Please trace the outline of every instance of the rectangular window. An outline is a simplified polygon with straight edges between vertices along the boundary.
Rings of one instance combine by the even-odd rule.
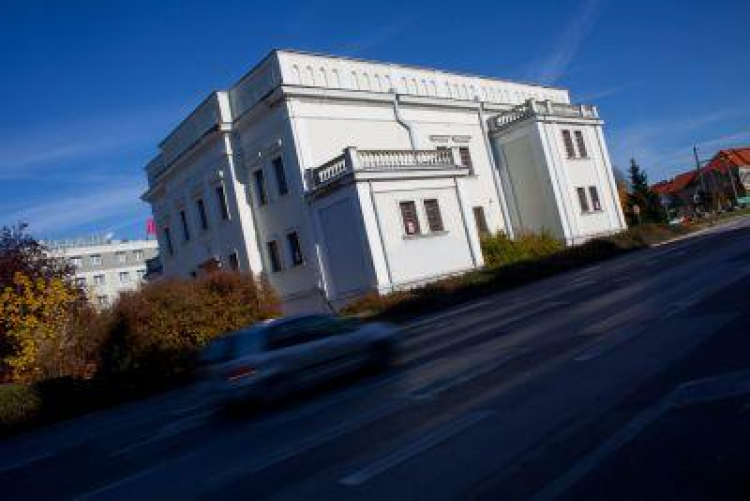
[[[186,242],[190,240],[190,235],[189,226],[185,210],[180,210],[179,214],[181,223],[183,238],[182,240]]]
[[[97,299],[99,306],[104,307],[106,307],[108,303],[108,299],[106,295],[99,295],[101,296],[97,296]]]
[[[262,169],[258,169],[253,174],[255,185],[257,200],[258,205],[264,205],[268,203],[268,199],[265,184],[264,175]]]
[[[577,130],[574,132],[578,150],[579,157],[586,158],[588,157],[585,143],[582,131]]]
[[[590,212],[590,209],[587,197],[585,188],[581,187],[578,187],[577,190],[579,201],[581,207],[581,211],[585,213]]]
[[[144,254],[142,250],[135,250],[134,253],[134,260],[140,262],[138,261],[143,261],[144,257]]]
[[[269,260],[272,272],[278,272],[282,270],[281,263],[280,255],[279,251],[278,244],[275,240],[267,243],[267,247]]]
[[[303,257],[300,243],[299,238],[297,232],[292,232],[287,235],[287,239],[289,250],[292,260],[293,266],[301,265],[303,262]]]
[[[424,200],[424,206],[427,217],[428,225],[430,232],[440,232],[444,231],[443,222],[438,201],[437,199]]]
[[[288,194],[289,190],[284,168],[283,162],[281,157],[276,157],[272,162],[277,183],[278,191],[279,195],[283,195]]]
[[[100,275],[94,275],[93,277],[94,281],[94,285],[101,286],[105,284],[105,276],[102,274],[98,274]]]
[[[129,272],[120,272],[119,274],[119,278],[120,284],[126,284],[130,283],[130,276]]]
[[[164,227],[163,232],[163,239],[169,255],[174,255],[174,250],[173,246],[169,227]]]
[[[126,263],[127,261],[127,256],[125,252],[116,252],[117,260],[120,263]]]
[[[229,215],[228,208],[226,199],[224,187],[220,185],[216,187],[215,191],[220,211],[221,216],[223,220],[229,220]]]
[[[473,164],[469,148],[467,147],[459,147],[459,152],[461,163],[464,166],[470,169],[473,168]]]
[[[139,281],[141,281],[145,279],[146,271],[145,269],[138,269],[140,270],[136,270],[137,277]]]
[[[202,231],[208,229],[208,221],[204,203],[202,199],[197,199],[196,204],[198,209],[200,222]]]
[[[484,210],[482,206],[478,206],[473,208],[473,213],[477,230],[480,236],[489,234],[489,230]]]
[[[597,188],[594,186],[589,186],[589,192],[592,204],[593,210],[598,211],[602,210]]]
[[[93,266],[98,266],[102,265],[102,256],[100,255],[91,255],[90,258],[90,265]]]
[[[229,254],[228,258],[230,269],[237,271],[239,270],[239,261],[237,252],[232,252],[234,253]]]
[[[575,158],[576,154],[575,155],[575,150],[570,130],[566,130],[562,130],[562,135],[566,151],[568,158]]]
[[[411,201],[407,201],[403,202],[399,202],[404,229],[406,235],[415,235],[420,233],[420,229],[415,202]]]
[[[80,256],[70,257],[70,261],[73,266],[78,268],[82,266],[83,262],[82,258]]]
[[[87,284],[86,279],[85,277],[78,277],[75,279],[75,283],[78,288],[85,288]]]

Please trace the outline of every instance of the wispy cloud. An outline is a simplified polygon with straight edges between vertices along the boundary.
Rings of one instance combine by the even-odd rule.
[[[3,214],[1,224],[13,224],[20,221],[29,223],[31,232],[38,235],[61,234],[89,225],[106,222],[115,218],[120,221],[131,220],[139,213],[145,213],[147,207],[138,199],[145,187],[140,183],[132,182],[126,185],[117,185],[82,196],[69,196],[64,198],[32,204],[14,212]]]
[[[110,162],[114,153],[119,155],[141,149],[154,148],[170,123],[174,123],[179,114],[176,108],[160,109],[140,110],[100,117],[94,117],[63,123],[48,124],[31,130],[26,129],[23,134],[16,137],[5,135],[0,141],[0,179],[7,180],[37,179],[61,171],[69,172],[71,167],[75,168],[76,175],[83,174],[88,166],[103,162]],[[94,169],[101,171],[100,166]]]
[[[560,77],[564,75],[575,58],[585,40],[592,30],[599,16],[601,9],[601,0],[585,0],[554,44],[548,55],[534,62],[526,78],[546,84],[555,83]]]
[[[413,17],[402,17],[397,21],[393,21],[373,30],[368,30],[365,34],[338,47],[334,51],[348,54],[352,56],[359,56],[382,44],[394,39],[402,32],[412,24],[414,19]]]
[[[630,84],[623,84],[605,88],[593,90],[589,92],[585,92],[576,96],[575,102],[589,103],[593,103],[613,96],[619,94],[633,85]]]
[[[708,113],[697,113],[693,115],[667,118],[638,124],[630,127],[612,130],[611,148],[615,163],[623,166],[634,156],[651,173],[653,178],[665,178],[691,167],[694,162],[691,146],[696,145],[703,150],[704,155],[711,155],[716,149],[740,145],[750,141],[750,129],[743,127],[737,128],[732,132],[716,135],[716,128],[727,130],[738,119],[749,114],[750,110],[733,107]]]

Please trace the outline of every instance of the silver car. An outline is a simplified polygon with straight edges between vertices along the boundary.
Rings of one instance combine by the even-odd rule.
[[[384,368],[391,364],[398,352],[399,334],[395,326],[385,323],[364,323],[356,319],[326,315],[306,315],[272,320],[216,338],[203,351],[201,357],[205,379],[204,387],[214,397],[225,403],[250,400],[260,403],[267,403],[291,392],[317,384],[348,372],[367,367]]]

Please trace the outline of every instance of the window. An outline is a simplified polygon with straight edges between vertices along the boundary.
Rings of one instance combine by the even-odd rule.
[[[267,247],[269,260],[271,269],[274,272],[278,272],[282,270],[281,263],[280,255],[279,251],[278,244],[275,240],[267,243]]]
[[[574,132],[578,151],[579,157],[584,158],[588,157],[586,147],[582,131],[577,130]]]
[[[121,251],[116,253],[118,263],[126,263],[127,261],[127,255],[126,253]]]
[[[73,266],[78,268],[82,266],[83,262],[82,258],[80,256],[70,257],[70,261]]]
[[[119,275],[119,280],[120,284],[126,284],[130,283],[130,276],[129,272],[120,272]]]
[[[473,208],[473,213],[477,230],[480,236],[489,234],[489,230],[485,214],[483,207],[479,206]]]
[[[286,195],[289,191],[287,180],[285,174],[284,166],[281,157],[275,157],[272,163],[277,184],[278,190],[279,195]]]
[[[137,269],[136,272],[138,280],[141,281],[145,279],[146,271],[145,269]]]
[[[570,130],[562,130],[562,134],[565,147],[568,158],[575,158],[575,150]]]
[[[229,254],[228,258],[230,269],[237,271],[239,270],[239,261],[237,252],[232,252],[234,253]]]
[[[84,277],[78,277],[75,279],[75,283],[77,287],[82,289],[86,287],[87,283],[86,278]]]
[[[225,191],[223,185],[218,185],[220,186],[216,186],[215,191],[220,211],[221,217],[224,221],[229,219],[229,215],[227,203],[225,195]]]
[[[293,266],[297,266],[302,264],[304,262],[299,239],[297,232],[292,232],[287,235],[287,240],[289,248],[289,252],[291,256]]]
[[[137,261],[143,261],[144,257],[144,254],[142,250],[135,250],[134,253],[134,260]]]
[[[200,222],[202,231],[208,229],[208,222],[204,203],[202,199],[197,199],[196,204],[198,209]]]
[[[168,226],[163,229],[163,235],[164,245],[166,246],[168,254],[170,255],[174,255],[174,250],[171,238],[170,230]]]
[[[471,159],[470,151],[468,147],[459,147],[459,152],[461,163],[464,166],[470,169],[473,168],[472,157]]]
[[[101,286],[105,284],[105,276],[102,274],[98,274],[100,275],[94,275],[93,277],[94,281],[94,285]]]
[[[581,207],[581,211],[585,213],[590,212],[590,209],[587,197],[585,188],[581,187],[578,187],[577,190],[579,201]]]
[[[108,302],[108,299],[106,295],[99,295],[101,296],[97,296],[97,301],[99,305],[99,306],[103,307],[107,306]]]
[[[91,255],[90,258],[90,265],[93,266],[98,266],[102,265],[102,256],[100,255]]]
[[[254,179],[258,205],[264,205],[268,203],[268,201],[263,171],[261,169],[254,171],[253,175]]]
[[[424,206],[427,217],[428,225],[430,232],[442,232],[444,229],[441,213],[437,199],[424,200]]]
[[[598,211],[602,210],[601,204],[597,189],[594,185],[589,187],[589,192],[592,204],[593,210]]]
[[[411,201],[407,201],[399,203],[400,207],[404,229],[406,235],[414,235],[420,233],[420,229],[415,202]]]
[[[190,233],[186,213],[184,210],[180,210],[179,214],[182,228],[183,240],[186,242],[190,240]]]

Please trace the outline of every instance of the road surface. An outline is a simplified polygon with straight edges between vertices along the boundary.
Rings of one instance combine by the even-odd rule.
[[[750,499],[750,223],[741,220],[690,238],[632,254],[443,311],[410,323],[405,329],[405,351],[399,365],[386,374],[349,378],[261,413],[241,416],[219,413],[190,388],[91,415],[6,440],[0,444],[0,479],[3,499],[389,499]]]

